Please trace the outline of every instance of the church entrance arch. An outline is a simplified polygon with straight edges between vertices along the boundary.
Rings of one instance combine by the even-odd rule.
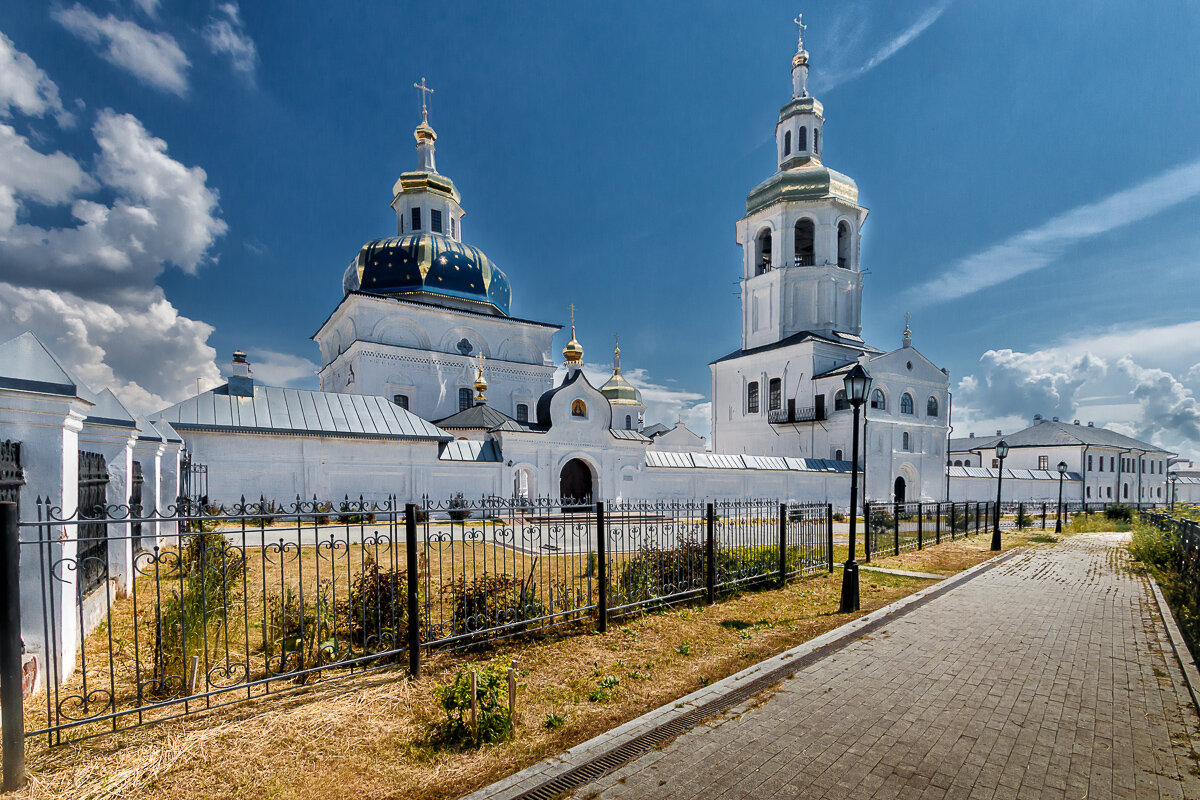
[[[906,479],[902,476],[898,476],[895,481],[894,486],[894,502],[898,503],[902,503],[906,502]]]
[[[566,503],[574,503],[581,504],[590,503],[594,495],[592,470],[586,462],[578,458],[573,458],[564,464],[560,473],[560,498]]]

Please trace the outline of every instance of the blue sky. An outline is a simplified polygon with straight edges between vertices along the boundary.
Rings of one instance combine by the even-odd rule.
[[[78,3],[8,3],[0,16],[0,336],[32,328],[96,387],[110,385],[131,405],[150,410],[217,381],[232,349],[247,349],[262,380],[312,386],[316,348],[308,339],[339,300],[341,272],[365,241],[395,231],[389,191],[399,173],[414,166],[419,77],[435,88],[429,119],[439,133],[438,166],[464,194],[464,238],[489,254],[513,280],[513,314],[565,324],[572,302],[589,363],[608,362],[614,330],[621,333],[624,367],[649,390],[652,417],[682,417],[705,429],[710,361],[738,346],[740,257],[733,235],[748,190],[773,172],[773,121],[788,98],[797,9],[804,11],[815,92],[826,108],[825,163],[857,180],[864,205],[865,336],[878,346],[895,347],[909,310],[918,348],[951,371],[957,433],[1015,428],[1036,413],[1095,421],[1200,455],[1200,140],[1200,73],[1194,66],[1200,6],[1187,2],[1057,4],[957,2],[667,3],[214,3],[173,0],[89,0]]]

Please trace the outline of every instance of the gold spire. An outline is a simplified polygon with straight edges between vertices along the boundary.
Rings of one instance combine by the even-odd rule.
[[[800,66],[808,63],[809,54],[804,48],[802,39],[803,33],[807,26],[802,23],[802,14],[798,14],[797,18],[793,20],[798,26],[798,42],[797,51],[793,59],[793,67]]]
[[[423,76],[420,82],[412,85],[422,93],[422,123],[414,130],[414,135],[419,144],[424,141],[435,142],[437,137],[433,128],[428,124],[427,113],[427,96],[436,91],[426,86],[426,80]]]
[[[562,352],[567,365],[581,365],[583,356],[583,348],[576,338],[575,325],[575,307],[572,303],[570,307],[571,313],[571,339],[564,348]]]
[[[482,404],[486,402],[485,391],[489,387],[483,373],[484,369],[485,357],[481,354],[477,358],[476,377],[474,383],[474,387],[477,393],[475,399],[476,404]]]
[[[620,355],[621,351],[619,347],[619,334],[615,332],[614,337],[615,341],[613,374],[615,375],[620,374],[621,370],[620,363]]]

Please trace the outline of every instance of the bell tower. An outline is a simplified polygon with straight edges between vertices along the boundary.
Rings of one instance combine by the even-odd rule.
[[[742,349],[771,344],[803,330],[834,338],[839,333],[857,337],[861,331],[862,274],[859,258],[860,232],[868,211],[858,204],[858,187],[852,179],[823,165],[825,119],[822,104],[808,92],[809,54],[802,43],[805,27],[798,16],[799,38],[791,69],[792,97],[781,109],[776,126],[777,171],[749,192],[745,215],[737,224],[737,242],[743,251],[743,277],[741,283],[743,326]]]

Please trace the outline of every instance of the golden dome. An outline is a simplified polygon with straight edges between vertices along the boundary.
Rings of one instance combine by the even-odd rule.
[[[576,340],[575,327],[572,323],[572,333],[571,338],[562,351],[566,364],[581,364],[583,356],[583,349],[580,343]]]
[[[422,122],[414,131],[414,137],[418,143],[427,142],[431,143],[436,141],[437,136],[435,130],[427,123],[427,117],[424,113]]]
[[[804,50],[799,50],[794,56],[792,62],[794,68],[808,63],[809,56],[808,52]]]

